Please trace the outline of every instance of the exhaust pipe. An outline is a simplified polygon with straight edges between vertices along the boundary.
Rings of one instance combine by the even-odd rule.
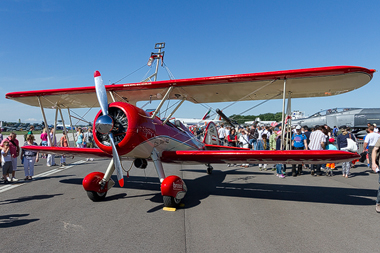
[[[137,168],[141,169],[145,169],[147,167],[147,163],[148,164],[146,159],[138,158],[134,160],[134,166]]]

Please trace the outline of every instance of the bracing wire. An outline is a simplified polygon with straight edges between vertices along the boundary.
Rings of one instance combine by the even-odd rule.
[[[166,70],[170,80],[174,80],[175,78],[171,71],[170,70],[164,62],[163,61],[163,65]]]
[[[275,79],[271,81],[255,90],[248,94],[244,96],[238,100],[231,103],[227,106],[220,110],[223,111],[228,108],[240,101],[241,101],[246,98],[260,90],[275,82],[278,79]],[[211,108],[214,113],[211,115],[210,116],[211,118],[218,113],[215,112],[217,111],[212,108]],[[208,109],[210,107],[207,107],[201,103],[200,103],[202,106]],[[250,109],[246,111],[248,111],[258,106],[259,105],[255,106]],[[269,99],[264,102],[264,103],[266,102],[272,99],[272,98]],[[275,95],[274,97],[278,96],[279,95]],[[263,104],[263,103],[258,104],[260,105]]]
[[[278,94],[277,94],[270,98],[248,109],[236,115],[241,115],[261,105],[281,95],[283,93],[281,92]],[[235,117],[230,118],[232,119]]]
[[[146,64],[144,64],[144,65],[132,72],[119,80],[113,83],[114,84],[115,84],[126,78],[131,75],[138,71],[146,66]]]

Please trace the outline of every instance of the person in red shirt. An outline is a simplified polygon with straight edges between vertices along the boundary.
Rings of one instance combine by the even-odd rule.
[[[20,152],[19,143],[17,139],[16,138],[16,134],[13,132],[11,132],[9,136],[1,142],[0,146],[3,147],[3,143],[8,140],[9,144],[10,151],[11,155],[12,165],[13,172],[12,170],[12,178],[10,178],[10,181],[15,182],[19,181],[17,180],[19,179],[15,178],[15,173],[17,169],[17,157],[18,157]]]
[[[227,137],[229,145],[229,146],[233,147],[237,147],[237,137],[235,129],[234,128],[230,130],[230,134]]]

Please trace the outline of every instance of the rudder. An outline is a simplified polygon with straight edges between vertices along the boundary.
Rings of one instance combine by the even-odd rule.
[[[205,130],[205,134],[204,138],[203,143],[207,144],[216,145],[220,145],[219,143],[218,132],[215,123],[211,122],[209,122]]]

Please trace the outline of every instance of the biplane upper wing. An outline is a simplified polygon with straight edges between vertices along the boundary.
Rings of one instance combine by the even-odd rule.
[[[170,99],[180,99],[184,97],[189,101],[196,103],[225,102],[243,100],[261,100],[283,98],[279,95],[283,92],[284,84],[283,80],[287,79],[286,92],[291,92],[292,98],[328,96],[341,94],[362,87],[371,80],[375,70],[352,66],[336,66],[334,67],[327,67],[280,71],[208,77],[171,80],[152,82],[121,84],[107,85],[106,90],[113,94],[116,101],[122,101],[134,104],[138,101],[157,100],[162,98],[170,86],[174,87],[170,94]],[[40,106],[37,97],[39,97],[43,108],[51,108],[58,105],[62,108],[82,108],[99,107],[94,86],[84,87],[14,92],[7,93],[5,97],[32,106]],[[108,100],[112,101],[111,94],[108,94]]]

